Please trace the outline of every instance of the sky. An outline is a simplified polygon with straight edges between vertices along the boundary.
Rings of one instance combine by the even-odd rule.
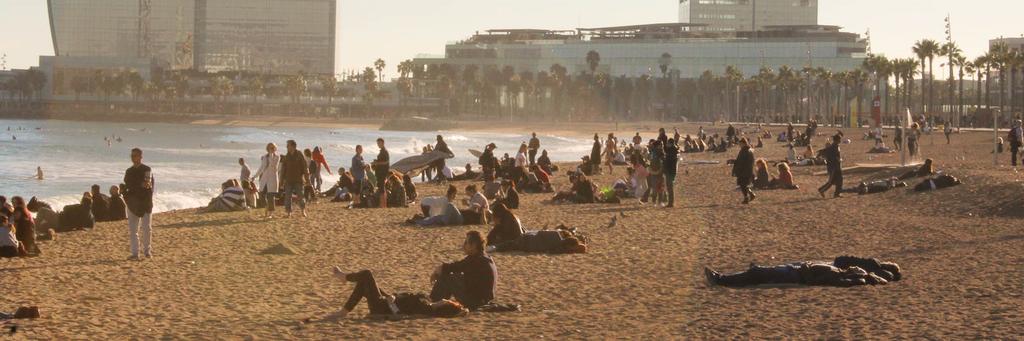
[[[678,21],[678,0],[375,0],[338,0],[338,38],[336,58],[338,72],[362,69],[381,57],[387,62],[386,77],[394,76],[397,63],[424,54],[443,55],[445,43],[466,39],[477,31],[496,28],[530,28],[567,29]],[[870,29],[873,52],[891,57],[910,57],[913,42],[925,38],[945,41],[944,19],[948,13],[952,16],[954,38],[970,59],[985,52],[989,39],[1001,37],[1018,37],[1024,35],[1024,26],[1018,25],[1020,13],[1024,13],[1024,0],[819,0],[819,24],[843,26],[846,31],[864,34]],[[45,0],[0,0],[0,55],[6,54],[7,68],[24,68],[37,65],[39,55],[53,55]]]

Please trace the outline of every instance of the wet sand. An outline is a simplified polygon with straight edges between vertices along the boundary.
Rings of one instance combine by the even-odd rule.
[[[388,291],[427,292],[430,270],[439,263],[460,258],[459,246],[466,230],[488,230],[483,226],[420,228],[401,224],[419,208],[355,210],[324,202],[311,206],[310,218],[262,220],[256,212],[197,214],[190,209],[155,216],[155,259],[129,263],[125,223],[105,223],[90,231],[61,234],[56,241],[42,243],[43,257],[0,261],[0,309],[11,310],[20,305],[39,305],[43,318],[3,323],[19,325],[15,339],[122,338],[210,339],[541,339],[723,339],[727,338],[860,339],[926,338],[931,339],[1015,339],[1024,334],[1024,235],[1019,222],[1024,213],[1022,174],[992,164],[990,132],[955,135],[953,145],[946,146],[941,135],[923,137],[922,153],[935,159],[939,169],[965,179],[963,186],[921,194],[904,189],[873,195],[822,200],[814,190],[826,177],[812,175],[825,167],[796,167],[794,172],[800,191],[761,191],[753,205],[742,205],[725,160],[735,157],[735,149],[723,154],[685,154],[680,160],[719,160],[721,165],[681,165],[677,182],[677,208],[669,209],[627,201],[622,204],[554,205],[547,194],[526,194],[518,214],[527,227],[537,229],[562,223],[582,229],[591,237],[590,253],[583,255],[494,254],[499,271],[498,302],[523,304],[521,313],[475,313],[465,318],[381,320],[365,318],[365,303],[343,320],[334,316],[353,287],[330,276],[332,264],[353,271],[370,268]],[[704,265],[725,271],[743,270],[749,263],[770,264],[804,260],[824,260],[846,254],[876,257],[900,263],[905,280],[884,286],[845,288],[813,287],[733,289],[709,287],[701,274]],[[865,154],[871,145],[852,130],[853,144],[843,146],[846,164],[899,162],[898,154],[880,156]],[[781,144],[768,141],[755,155],[780,161],[786,153]],[[283,241],[302,251],[297,255],[259,255],[262,250]],[[625,167],[616,167],[613,173],[595,177],[604,187],[625,174]],[[420,185],[420,196],[441,194],[442,186]],[[848,187],[876,174],[851,174],[846,177]],[[567,180],[562,174],[555,177],[556,187],[565,189]],[[625,127],[618,135],[633,135]]]

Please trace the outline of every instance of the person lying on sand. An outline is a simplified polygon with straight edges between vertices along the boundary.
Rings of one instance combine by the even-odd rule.
[[[488,244],[487,252],[500,252],[517,251],[533,253],[564,254],[586,253],[587,249],[586,238],[580,234],[573,228],[569,228],[563,225],[558,225],[555,230],[527,231],[514,240],[495,244]]]
[[[962,184],[961,180],[953,176],[944,174],[923,181],[913,189],[917,192],[922,192],[936,190],[945,188],[952,187]]]
[[[896,263],[878,261],[877,259],[846,256],[836,257],[832,262],[801,262],[770,266],[759,266],[752,263],[748,270],[730,274],[722,274],[709,268],[704,268],[705,276],[710,284],[729,287],[741,287],[771,284],[795,284],[813,286],[825,286],[848,287],[862,285],[882,285],[902,279],[900,268]]]
[[[869,182],[861,182],[857,187],[853,188],[844,189],[842,193],[852,193],[860,195],[875,194],[889,191],[898,188],[907,187],[906,183],[898,180],[898,178],[894,177],[889,179]]]
[[[884,142],[881,140],[877,140],[876,145],[869,150],[868,153],[871,154],[886,154],[895,153],[895,150],[892,149],[886,146]]]
[[[422,315],[434,317],[458,317],[467,315],[469,310],[456,300],[442,299],[432,302],[424,293],[403,293],[389,294],[380,288],[372,273],[368,270],[350,273],[343,272],[339,267],[335,266],[333,270],[334,275],[343,281],[355,283],[352,293],[340,313],[340,317],[345,318],[365,297],[370,315]]]

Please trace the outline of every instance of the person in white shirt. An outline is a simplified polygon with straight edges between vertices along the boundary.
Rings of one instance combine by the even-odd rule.
[[[469,198],[467,202],[468,209],[460,210],[466,224],[478,224],[483,225],[487,224],[487,215],[489,207],[489,201],[483,194],[479,192],[476,185],[472,184],[465,188],[466,193]]]
[[[14,228],[9,222],[9,218],[5,215],[0,215],[0,258],[11,258],[19,256],[19,241],[17,240]]]
[[[258,180],[258,188],[261,193],[260,197],[264,198],[267,209],[266,218],[273,218],[275,199],[279,190],[279,171],[281,160],[281,156],[277,154],[277,146],[273,143],[269,143],[266,147],[267,154],[261,156],[261,164],[255,176]]]

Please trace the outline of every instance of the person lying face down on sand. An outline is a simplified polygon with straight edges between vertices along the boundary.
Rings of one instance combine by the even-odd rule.
[[[535,253],[564,254],[587,253],[586,239],[573,228],[569,228],[563,225],[558,225],[555,230],[531,231],[525,231],[516,239],[509,241],[497,243],[488,243],[487,252],[498,252],[517,251]]]
[[[825,286],[848,287],[862,285],[883,285],[889,282],[899,281],[902,277],[900,267],[894,262],[883,262],[873,258],[865,258],[849,256],[841,256],[836,258],[831,262],[801,262],[770,266],[760,266],[752,264],[748,270],[730,274],[722,274],[709,268],[704,268],[705,276],[710,284],[729,287],[741,287],[771,284],[795,284],[813,286]]]

